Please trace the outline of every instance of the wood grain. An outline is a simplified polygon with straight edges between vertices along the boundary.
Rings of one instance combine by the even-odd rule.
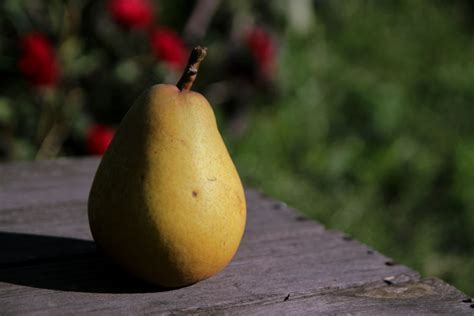
[[[99,160],[90,158],[13,164],[0,166],[0,278],[0,314],[112,314],[149,313],[165,314],[188,313],[207,314],[211,312],[221,314],[314,314],[327,313],[380,314],[428,314],[437,313],[468,314],[474,311],[468,304],[461,302],[464,294],[439,280],[421,280],[416,272],[402,265],[386,265],[389,259],[358,242],[344,237],[340,232],[327,230],[320,224],[306,219],[296,211],[253,190],[246,190],[248,205],[248,222],[244,239],[234,260],[223,272],[207,280],[188,287],[170,290],[147,285],[130,277],[97,252],[89,231],[86,210],[87,194]]]

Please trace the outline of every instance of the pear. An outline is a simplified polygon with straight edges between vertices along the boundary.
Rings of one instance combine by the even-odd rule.
[[[152,86],[139,97],[123,119],[112,142],[102,158],[92,185],[88,202],[88,213],[91,232],[98,247],[126,270],[143,280],[166,287],[181,287],[206,279],[219,272],[230,262],[237,250],[244,232],[246,220],[246,202],[241,181],[217,127],[216,120],[212,109],[206,98],[190,89],[196,77],[199,66],[206,55],[206,48],[196,47],[192,52],[185,70],[177,85],[159,84]]]

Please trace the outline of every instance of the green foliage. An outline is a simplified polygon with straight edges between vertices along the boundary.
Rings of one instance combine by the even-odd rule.
[[[248,182],[302,210],[331,227],[341,229],[426,275],[434,275],[454,284],[468,293],[474,293],[474,132],[474,106],[474,72],[472,30],[464,24],[455,6],[445,6],[419,1],[404,1],[397,4],[372,1],[333,2],[320,10],[311,32],[303,35],[287,30],[286,44],[281,52],[280,81],[284,92],[272,109],[255,110],[252,127],[241,141],[234,143],[233,153],[240,171]]]

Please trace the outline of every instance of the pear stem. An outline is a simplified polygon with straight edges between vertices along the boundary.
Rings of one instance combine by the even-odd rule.
[[[177,84],[180,91],[190,91],[191,88],[197,75],[200,64],[206,56],[207,52],[207,47],[196,46],[192,51],[189,58],[188,63],[180,79]]]

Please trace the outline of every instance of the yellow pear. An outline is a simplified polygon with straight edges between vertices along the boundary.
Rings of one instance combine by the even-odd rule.
[[[89,196],[88,211],[91,232],[99,248],[132,274],[149,282],[168,287],[176,287],[188,285],[210,277],[220,271],[229,263],[236,252],[244,232],[246,217],[246,203],[243,189],[239,176],[218,130],[213,110],[204,96],[190,90],[201,62],[207,53],[205,48],[197,47],[192,51],[187,67],[177,85],[158,84],[151,87],[140,96],[123,119],[97,170]]]

